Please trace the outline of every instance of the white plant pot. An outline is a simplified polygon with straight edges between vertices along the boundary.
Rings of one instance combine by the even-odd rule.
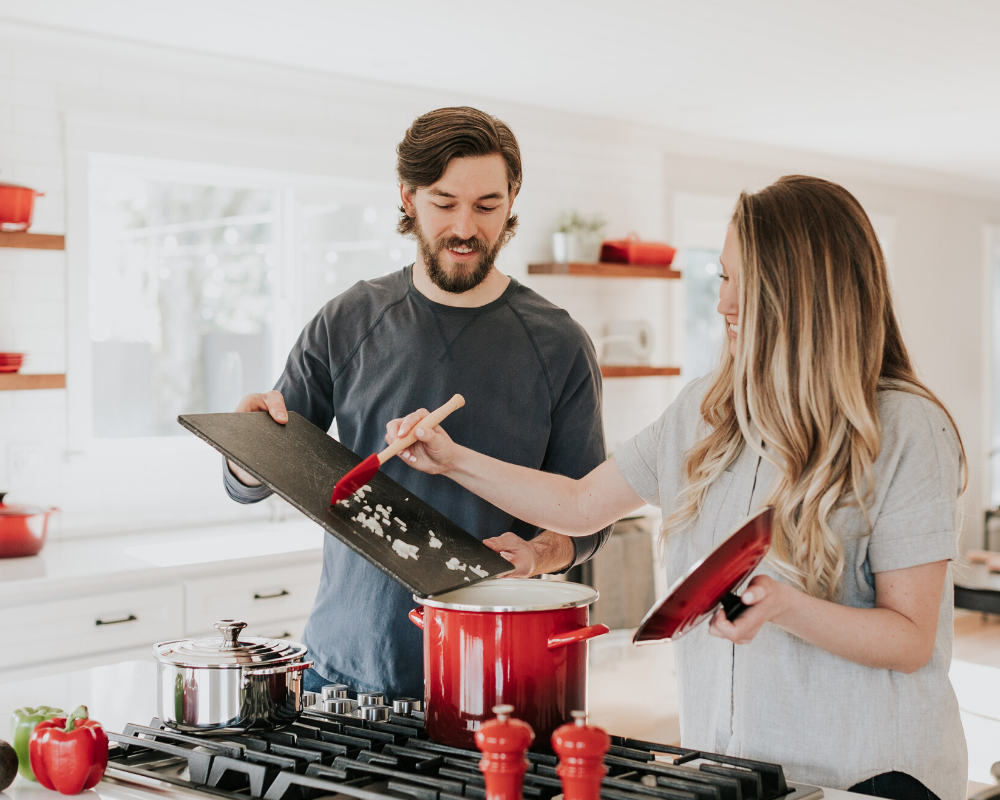
[[[556,263],[565,264],[574,260],[576,245],[576,238],[573,233],[555,232],[552,240],[553,258]]]

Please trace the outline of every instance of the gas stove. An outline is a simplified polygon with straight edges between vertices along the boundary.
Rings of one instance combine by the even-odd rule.
[[[109,733],[111,746],[106,777],[123,783],[162,787],[163,783],[230,800],[318,800],[340,796],[371,800],[482,800],[486,797],[479,752],[442,745],[426,737],[422,713],[389,714],[387,720],[379,721],[307,708],[297,722],[279,730],[188,735],[171,730],[154,718],[147,726],[128,724],[121,734]],[[822,788],[786,782],[782,766],[614,736],[605,760],[609,772],[602,785],[601,800],[816,800],[824,796]],[[529,771],[524,775],[523,796],[526,800],[552,800],[563,793],[556,771],[557,757],[549,751],[528,751]]]

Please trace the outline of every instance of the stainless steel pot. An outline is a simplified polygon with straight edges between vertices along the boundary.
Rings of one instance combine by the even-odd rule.
[[[186,639],[155,644],[152,651],[158,662],[157,716],[167,725],[186,732],[202,732],[226,728],[244,730],[251,728],[273,729],[293,722],[302,710],[302,675],[313,663],[305,660],[306,647],[294,642],[253,637],[240,640],[239,634],[247,624],[238,620],[223,620],[214,624],[223,637],[196,640]]]

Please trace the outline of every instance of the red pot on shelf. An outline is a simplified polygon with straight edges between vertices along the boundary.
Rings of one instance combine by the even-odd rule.
[[[31,226],[34,200],[35,196],[43,196],[43,194],[27,187],[4,183],[0,183],[0,230],[7,231],[25,231]]]
[[[0,558],[10,558],[36,555],[43,547],[47,533],[47,526],[50,515],[59,509],[53,508],[46,509],[14,504],[6,504],[2,501],[7,493],[0,492]]]
[[[553,731],[572,718],[572,711],[587,708],[587,640],[608,632],[607,625],[588,625],[588,606],[598,599],[598,592],[591,587],[568,582],[519,579],[488,580],[431,598],[413,598],[424,607],[410,612],[409,618],[424,631],[425,727],[432,740],[465,749],[474,746],[475,732],[491,717],[494,705],[507,704],[517,709],[517,716],[536,731],[536,744],[546,746]]]
[[[651,266],[670,266],[676,253],[676,249],[665,243],[640,240],[636,234],[632,233],[622,240],[605,240],[602,244],[600,256],[601,262]]]

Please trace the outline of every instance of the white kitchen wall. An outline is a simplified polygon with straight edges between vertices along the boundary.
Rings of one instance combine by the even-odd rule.
[[[614,281],[527,276],[527,263],[550,260],[549,237],[559,213],[571,207],[609,219],[608,235],[619,236],[633,230],[648,238],[672,237],[673,199],[677,191],[735,198],[740,188],[758,188],[786,172],[810,172],[844,182],[872,212],[896,218],[894,278],[900,316],[918,368],[953,412],[964,437],[972,471],[969,530],[977,532],[984,500],[980,491],[987,439],[983,424],[984,376],[980,368],[987,329],[981,301],[984,223],[1000,221],[1000,188],[796,153],[695,139],[653,129],[464,96],[417,90],[11,24],[0,24],[0,179],[29,185],[47,193],[36,203],[35,232],[69,232],[68,253],[0,250],[0,349],[29,352],[29,371],[60,371],[67,366],[67,315],[83,301],[73,277],[86,268],[84,213],[73,158],[87,150],[188,160],[269,170],[392,182],[395,145],[414,116],[442,105],[473,104],[501,117],[516,130],[524,154],[525,183],[515,207],[523,220],[518,234],[501,256],[500,267],[567,309],[597,338],[612,319],[649,319],[657,331],[656,363],[676,363],[680,350],[674,334],[678,286],[656,281]],[[204,446],[132,452],[69,447],[67,435],[75,377],[70,369],[68,391],[0,393],[0,488],[10,487],[13,499],[57,505],[64,509],[55,536],[82,536],[271,513],[271,508],[241,508],[224,498],[216,454]],[[606,381],[606,425],[611,448],[657,416],[679,385],[671,378]]]

